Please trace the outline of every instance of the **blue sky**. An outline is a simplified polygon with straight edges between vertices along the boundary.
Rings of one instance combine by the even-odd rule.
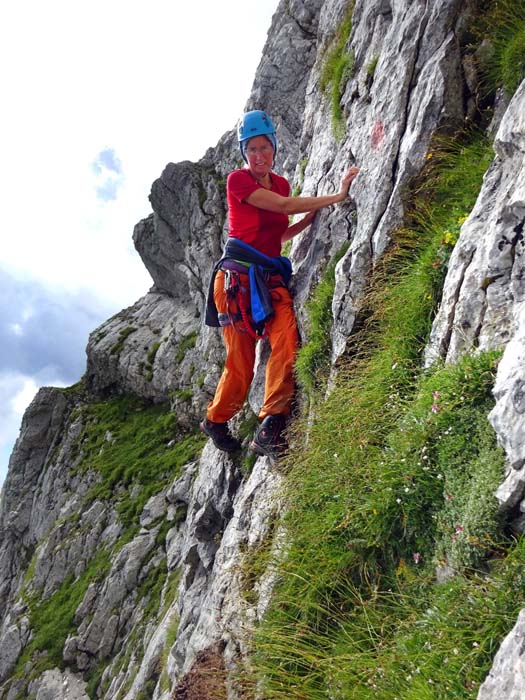
[[[124,182],[124,174],[122,164],[113,148],[104,148],[96,157],[91,166],[93,172],[98,181],[95,190],[97,198],[101,201],[105,202],[117,199],[120,189]]]
[[[191,3],[176,3],[171,0],[92,0],[88,3],[72,3],[68,0],[28,0],[23,3],[5,3],[0,10],[0,62],[8,68],[2,75],[2,124],[0,128],[2,244],[0,250],[0,482],[5,478],[8,458],[18,433],[23,412],[41,385],[67,386],[79,380],[85,370],[85,348],[89,333],[110,316],[133,303],[148,290],[152,282],[132,244],[133,226],[151,212],[148,197],[151,185],[169,161],[197,160],[228,130],[234,126],[245,105],[278,0],[258,0],[248,6],[239,0],[195,0]]]

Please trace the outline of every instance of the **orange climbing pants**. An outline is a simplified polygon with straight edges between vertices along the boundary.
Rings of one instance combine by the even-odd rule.
[[[266,324],[271,351],[266,368],[264,402],[258,416],[262,419],[267,415],[282,414],[289,414],[295,386],[293,369],[298,342],[298,335],[291,295],[286,287],[271,288],[274,314]],[[246,332],[242,319],[233,325],[223,326],[223,335],[227,354],[224,369],[216,390],[215,396],[207,410],[207,419],[216,422],[226,422],[242,408],[253,378],[255,357],[256,340]],[[224,271],[218,271],[214,283],[214,300],[219,313],[227,313],[227,299],[224,287]],[[245,308],[250,308],[249,281],[248,275],[240,274],[241,285],[240,292],[243,296]],[[235,302],[230,302],[230,313],[239,311]]]

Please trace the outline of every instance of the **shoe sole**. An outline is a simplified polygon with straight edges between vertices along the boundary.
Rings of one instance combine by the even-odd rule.
[[[267,451],[259,445],[253,441],[252,441],[249,446],[251,450],[255,453],[260,456],[267,457],[273,462],[277,460],[281,453],[271,452]]]
[[[227,448],[218,444],[217,443],[214,438],[205,428],[202,423],[199,426],[201,431],[210,439],[211,439],[215,447],[220,451],[228,453],[228,454],[233,453],[240,451],[242,447],[240,443],[238,445]]]

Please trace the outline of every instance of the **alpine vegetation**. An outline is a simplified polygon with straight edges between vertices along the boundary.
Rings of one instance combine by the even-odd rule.
[[[84,379],[70,389],[42,388],[25,413],[0,502],[0,700],[487,700],[525,697],[523,668],[524,602],[525,373],[524,258],[525,85],[523,70],[523,2],[336,0],[281,0],[241,120],[196,162],[169,163],[150,188],[151,213],[136,225],[132,239],[154,283],[145,296],[91,332]]]

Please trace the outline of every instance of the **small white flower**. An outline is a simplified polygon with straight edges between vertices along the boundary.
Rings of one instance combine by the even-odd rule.
[[[397,498],[396,501],[398,504],[402,504],[400,503],[402,502],[400,498]]]

